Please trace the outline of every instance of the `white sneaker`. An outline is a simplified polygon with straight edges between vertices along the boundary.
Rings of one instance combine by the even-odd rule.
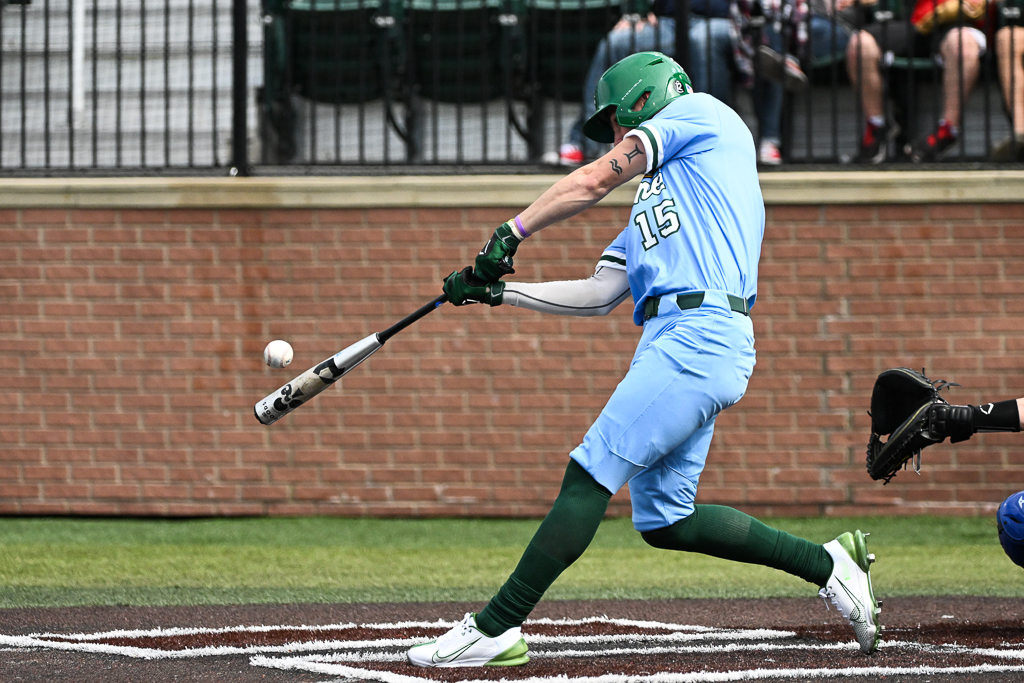
[[[565,166],[574,167],[582,165],[585,159],[583,151],[578,147],[570,143],[564,143],[559,150],[559,164]]]
[[[869,565],[875,561],[874,555],[866,552],[865,534],[858,530],[852,533],[848,532],[825,544],[824,548],[834,560],[834,568],[825,587],[819,591],[819,595],[836,606],[853,628],[862,652],[869,654],[876,650],[881,638],[881,627],[879,621],[880,605],[874,597],[869,572]]]
[[[467,613],[461,623],[437,639],[411,648],[407,653],[408,661],[415,666],[428,667],[515,666],[525,664],[529,661],[527,644],[523,638],[519,627],[511,628],[495,638],[488,637],[476,626],[475,614]]]
[[[781,152],[777,144],[769,140],[765,139],[760,142],[758,153],[758,163],[765,165],[769,165],[773,166],[782,164],[782,157]]]

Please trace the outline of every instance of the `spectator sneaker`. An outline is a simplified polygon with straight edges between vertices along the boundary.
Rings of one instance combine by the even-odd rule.
[[[932,162],[937,160],[956,143],[957,137],[948,125],[940,125],[934,133],[904,146],[904,151],[913,163]]]
[[[847,619],[852,627],[862,652],[868,655],[877,649],[881,634],[881,627],[879,622],[880,604],[875,600],[869,573],[869,565],[875,561],[874,555],[866,553],[866,535],[858,531],[845,533],[823,546],[834,560],[833,571],[826,584],[819,592],[820,596],[837,607],[843,617]]]
[[[797,59],[791,55],[784,56],[768,46],[763,45],[758,48],[758,66],[763,77],[776,82],[782,83],[785,89],[790,92],[801,92],[808,87],[808,78],[801,68]]]
[[[758,152],[758,163],[763,165],[776,166],[782,164],[782,156],[778,146],[773,142],[769,140],[761,140]]]
[[[475,614],[467,613],[461,622],[445,634],[433,641],[412,647],[407,654],[408,661],[415,666],[424,667],[467,667],[490,666],[515,666],[529,663],[527,643],[523,640],[520,627],[513,628],[494,638],[486,635],[476,627]]]
[[[889,156],[889,148],[900,132],[899,124],[887,121],[884,126],[874,126],[870,122],[866,125],[856,162],[868,164],[878,164],[884,162]]]
[[[561,146],[559,150],[559,164],[565,166],[580,166],[584,161],[584,153],[580,148],[570,143],[566,143]]]
[[[1024,161],[1024,133],[1018,133],[1005,139],[995,146],[992,151],[991,157],[993,161],[1001,162]]]

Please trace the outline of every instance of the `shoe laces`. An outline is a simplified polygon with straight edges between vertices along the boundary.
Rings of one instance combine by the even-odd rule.
[[[829,591],[827,587],[824,587],[819,590],[819,595],[823,600],[825,604],[827,610],[831,610],[830,603],[829,605],[830,599],[834,599],[836,595],[834,591]]]
[[[461,638],[472,632],[473,628],[471,613],[467,613],[463,619],[458,625],[438,639],[438,643],[446,642],[456,636]]]
[[[836,606],[843,618],[849,619],[849,613],[843,613],[842,607],[836,599],[837,595],[836,591],[830,590],[826,587],[819,590],[819,595],[824,601],[827,610],[831,611],[830,603]]]

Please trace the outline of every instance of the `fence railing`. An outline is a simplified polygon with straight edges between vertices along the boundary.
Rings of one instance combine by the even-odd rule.
[[[260,166],[321,170],[338,166],[511,165],[526,168],[574,160],[558,150],[570,143],[589,157],[600,151],[581,140],[576,125],[589,106],[583,94],[607,64],[635,49],[657,49],[678,56],[698,88],[728,101],[748,121],[757,138],[777,145],[784,164],[843,163],[864,155],[866,120],[880,99],[888,161],[907,161],[902,151],[955,112],[957,140],[940,151],[945,159],[988,163],[1024,159],[1014,144],[1012,120],[1024,147],[1024,32],[1017,0],[986,2],[982,0],[859,0],[847,8],[842,0],[767,0],[762,4],[721,0],[557,0],[25,0],[0,3],[0,170],[9,173],[220,169],[241,174]],[[906,19],[923,26],[922,5],[936,27],[924,34]]]

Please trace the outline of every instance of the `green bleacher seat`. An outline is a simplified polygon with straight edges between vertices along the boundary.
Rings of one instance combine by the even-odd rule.
[[[515,97],[522,89],[525,43],[522,23],[523,7],[521,0],[409,0],[406,18],[412,39],[412,81],[421,97],[444,102],[481,102],[505,96]]]
[[[382,97],[389,78],[393,77],[400,58],[399,32],[402,7],[400,0],[293,0],[288,3],[284,28],[291,68],[291,82],[295,93],[313,101],[337,104],[364,102]]]

